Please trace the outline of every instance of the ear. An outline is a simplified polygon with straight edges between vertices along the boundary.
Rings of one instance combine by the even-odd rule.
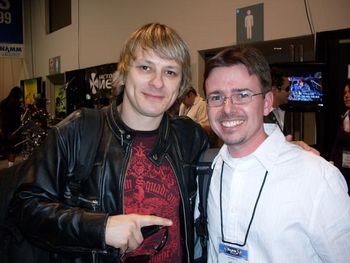
[[[266,116],[271,112],[273,108],[272,109],[273,101],[273,93],[270,91],[265,94],[264,103],[264,116]]]
[[[275,86],[272,86],[271,90],[272,94],[276,95],[275,96],[280,92],[282,91],[280,90]]]

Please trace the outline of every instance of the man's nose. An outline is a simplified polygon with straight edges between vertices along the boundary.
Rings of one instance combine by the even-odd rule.
[[[155,88],[160,88],[162,87],[164,83],[163,79],[163,75],[159,72],[155,72],[152,77],[150,82],[152,86],[157,87]]]
[[[231,112],[236,109],[238,104],[233,102],[232,99],[232,97],[225,97],[222,107],[223,107],[224,112],[228,112],[227,113]]]

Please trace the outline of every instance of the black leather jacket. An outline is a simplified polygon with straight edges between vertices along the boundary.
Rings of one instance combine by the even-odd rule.
[[[123,214],[123,186],[126,170],[130,157],[130,149],[135,133],[122,122],[117,111],[117,107],[114,103],[102,110],[102,134],[100,139],[95,138],[99,145],[91,174],[80,184],[79,196],[73,201],[67,197],[68,182],[77,169],[74,165],[77,161],[80,145],[79,132],[84,111],[77,111],[61,123],[50,133],[45,142],[39,149],[37,153],[30,158],[23,167],[22,172],[25,178],[15,198],[11,212],[17,224],[27,237],[36,244],[55,253],[56,262],[119,262],[119,251],[108,247],[105,243],[105,228],[108,215]],[[202,151],[207,148],[208,142],[205,134],[198,124],[187,118],[180,117],[172,118],[165,114],[159,128],[159,135],[155,146],[149,155],[149,159],[156,164],[160,163],[163,158],[167,159],[174,170],[176,175],[181,197],[181,204],[180,208],[182,235],[184,242],[185,257],[181,262],[193,262],[193,210],[196,192],[195,166]]]

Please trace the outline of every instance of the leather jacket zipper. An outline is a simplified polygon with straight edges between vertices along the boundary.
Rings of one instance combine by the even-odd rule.
[[[80,196],[78,196],[78,200],[82,201],[91,205],[92,209],[94,212],[97,211],[98,201],[96,200],[91,200],[84,198]]]
[[[120,199],[121,200],[120,205],[121,209],[121,213],[124,214],[125,211],[124,206],[124,186],[126,173],[127,165],[124,165],[129,163],[130,157],[132,154],[132,149],[130,149],[132,144],[130,143],[127,147],[125,151],[125,155],[123,164],[122,165],[120,182],[119,189],[121,194]]]
[[[107,255],[108,253],[107,251],[103,251],[93,250],[91,251],[92,259],[92,263],[96,263],[99,262],[98,258],[98,254],[100,254]]]
[[[127,168],[125,164],[128,164],[131,155],[132,149],[129,150],[131,143],[126,147],[125,152],[124,161],[121,168],[121,173],[119,182],[119,189],[121,194],[120,197],[120,201],[119,206],[121,209],[121,211],[117,211],[124,215],[125,210],[124,207],[124,185],[126,173],[126,170]],[[120,255],[120,249],[118,249],[119,253],[119,257]]]
[[[195,191],[193,195],[189,197],[190,207],[191,207],[191,209],[194,204],[196,197],[196,193]]]
[[[97,252],[94,250],[92,250],[91,254],[92,252],[92,262],[94,263],[98,262],[96,260],[96,256]]]
[[[175,175],[177,183],[179,190],[180,196],[182,201],[183,215],[184,228],[185,236],[184,240],[187,253],[187,261],[190,262],[189,256],[190,256],[187,240],[188,240],[187,224],[185,207],[184,203],[185,203],[182,191],[182,189],[180,186],[179,179],[178,181],[178,176],[176,176],[176,172],[177,170],[175,169],[173,164],[168,156],[164,157],[167,159],[170,165],[175,173]]]

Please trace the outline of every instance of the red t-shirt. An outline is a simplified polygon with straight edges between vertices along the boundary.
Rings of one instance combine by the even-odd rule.
[[[146,215],[152,214],[171,219],[173,224],[168,230],[168,238],[166,243],[162,250],[151,258],[151,262],[178,262],[182,260],[183,248],[181,239],[179,211],[180,203],[180,196],[176,177],[174,172],[167,159],[163,159],[160,166],[156,166],[147,158],[147,154],[155,143],[157,131],[152,132],[139,132],[133,142],[131,158],[127,168],[124,186],[124,210],[126,214],[134,213]],[[154,254],[154,247],[158,245],[161,241],[164,231],[159,232],[145,239],[142,245],[129,255]]]

